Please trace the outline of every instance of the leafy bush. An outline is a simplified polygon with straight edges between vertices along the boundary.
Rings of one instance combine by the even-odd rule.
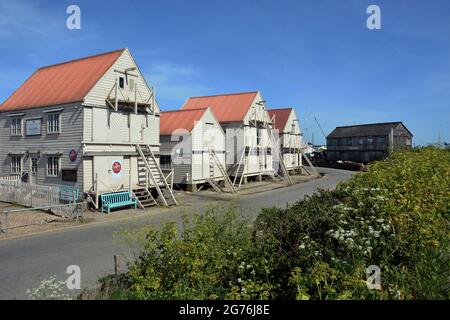
[[[138,257],[130,263],[128,272],[120,276],[103,279],[103,293],[107,298],[131,299],[448,299],[449,254],[450,151],[430,148],[396,153],[388,160],[371,165],[368,173],[361,174],[333,191],[322,191],[286,209],[268,208],[259,215],[255,224],[251,225],[230,208],[224,213],[214,209],[208,210],[205,215],[186,220],[181,232],[172,223],[157,232],[146,226],[139,234],[129,233],[129,239],[141,244]],[[381,267],[382,290],[368,290],[366,283],[366,270],[371,264]]]

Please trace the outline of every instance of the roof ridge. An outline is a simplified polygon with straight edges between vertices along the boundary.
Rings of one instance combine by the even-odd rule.
[[[106,52],[96,54],[79,58],[74,59],[66,61],[53,64],[41,67],[37,69],[37,71],[53,67],[71,63],[84,60],[93,58],[97,57],[114,53],[118,52],[122,52],[127,49],[126,48],[123,48],[119,49]]]
[[[284,110],[292,110],[295,108],[291,107],[284,107],[286,108],[281,108],[267,109],[267,111],[271,111]]]
[[[346,128],[350,127],[365,126],[381,125],[394,124],[398,124],[403,122],[401,121],[395,121],[391,122],[382,122],[378,123],[360,124],[352,125],[342,126],[338,126],[335,128]]]
[[[250,91],[246,92],[231,93],[221,94],[210,95],[202,96],[198,96],[190,97],[187,99],[202,98],[216,97],[223,96],[239,95],[250,94],[256,94],[259,92],[257,91]]]
[[[167,113],[174,112],[178,112],[195,111],[206,110],[210,107],[198,107],[200,108],[185,109],[169,110],[162,111],[159,113]]]

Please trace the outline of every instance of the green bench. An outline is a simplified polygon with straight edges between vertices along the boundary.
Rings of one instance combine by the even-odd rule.
[[[110,213],[111,209],[115,208],[119,208],[129,206],[134,206],[135,210],[137,207],[137,200],[133,199],[129,192],[116,192],[118,193],[114,193],[104,194],[100,195],[101,203],[101,212],[104,213],[106,209],[107,213]]]

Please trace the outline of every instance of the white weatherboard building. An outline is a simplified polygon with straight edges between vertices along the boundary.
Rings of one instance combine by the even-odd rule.
[[[278,146],[279,147],[287,170],[290,171],[301,171],[302,165],[302,135],[299,120],[293,108],[282,108],[278,109],[271,109],[267,111],[273,125],[273,129],[276,133],[279,139]]]
[[[211,108],[200,108],[198,109],[167,111],[161,112],[160,140],[161,142],[161,166],[164,172],[173,172],[173,183],[179,185],[185,185],[191,191],[198,191],[197,186],[203,184],[207,183],[213,187],[216,191],[223,192],[223,187],[227,186],[232,193],[234,189],[228,176],[226,171],[225,154],[225,134],[214,114]]]
[[[155,90],[149,87],[128,48],[114,51],[40,68],[34,73],[0,106],[0,176],[27,176],[30,182],[36,184],[64,185],[76,188],[97,198],[99,194],[125,190],[131,190],[139,200],[139,207],[156,203],[154,195],[158,194],[158,203],[169,205],[168,197],[176,203],[171,190],[159,166],[159,118],[160,110],[155,98]],[[168,192],[163,191],[163,187],[169,187]]]
[[[250,92],[210,96],[196,97],[188,98],[181,110],[188,110],[207,107],[211,108],[219,121],[226,134],[226,161],[228,173],[234,184],[239,186],[250,178],[262,179],[263,176],[272,175],[276,172],[273,163],[273,151],[279,152],[273,149],[274,139],[270,125],[270,119],[266,110],[265,103],[260,92],[255,92]]]

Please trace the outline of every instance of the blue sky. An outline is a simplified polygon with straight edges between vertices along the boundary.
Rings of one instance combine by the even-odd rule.
[[[159,102],[163,109],[178,109],[188,96],[260,90],[270,107],[295,106],[307,139],[323,144],[323,137],[314,121],[316,116],[327,134],[336,126],[363,123],[390,121],[403,121],[414,134],[416,145],[438,141],[438,135],[450,142],[450,2],[446,0],[391,0],[293,1],[275,0],[220,0],[98,1],[53,1],[0,0],[0,101],[5,100],[37,67],[124,47],[129,47],[148,82],[157,88]],[[370,30],[366,29],[367,7],[371,4],[380,5],[382,15],[382,30]],[[75,3],[81,7],[81,30],[67,30],[66,25],[66,7]]]

